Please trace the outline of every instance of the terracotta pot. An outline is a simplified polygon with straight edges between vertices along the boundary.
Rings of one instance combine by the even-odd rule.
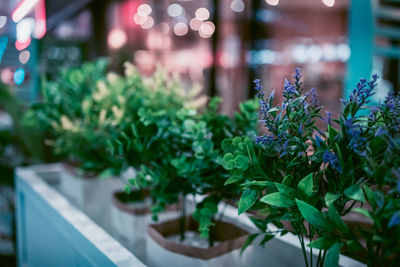
[[[240,257],[240,249],[248,237],[249,232],[235,225],[221,221],[215,222],[215,239],[216,243],[213,247],[201,248],[169,240],[168,237],[172,235],[178,235],[180,232],[180,218],[161,223],[152,224],[148,227],[149,239],[147,242],[147,250],[152,253],[148,255],[148,264],[152,266],[167,266],[164,264],[168,263],[168,266],[244,266],[243,258]],[[186,220],[186,225],[185,230],[190,231],[197,232],[198,224],[190,215]]]

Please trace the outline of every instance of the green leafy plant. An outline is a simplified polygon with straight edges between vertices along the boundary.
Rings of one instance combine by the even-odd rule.
[[[126,165],[135,167],[138,171],[137,178],[129,180],[128,192],[132,186],[140,188],[150,189],[154,204],[152,210],[156,221],[158,213],[164,210],[167,205],[177,203],[181,205],[182,224],[181,239],[184,239],[184,227],[186,215],[184,202],[187,196],[199,194],[205,196],[204,200],[199,203],[193,216],[199,223],[199,230],[202,237],[209,238],[211,246],[213,241],[212,230],[213,222],[218,211],[218,204],[221,200],[233,197],[239,193],[237,186],[225,187],[226,173],[220,164],[221,145],[223,139],[239,134],[255,134],[256,130],[254,118],[256,113],[256,103],[252,101],[243,102],[240,106],[241,112],[235,113],[234,119],[217,113],[219,99],[212,99],[203,112],[199,113],[184,103],[200,102],[195,98],[198,90],[191,91],[188,95],[177,98],[176,91],[167,87],[168,76],[166,79],[161,88],[157,92],[158,96],[153,98],[138,111],[139,119],[135,120],[119,138],[113,141],[114,149],[126,160]],[[174,99],[178,102],[167,101],[160,103],[164,99]]]
[[[258,210],[258,216],[251,219],[264,235],[263,244],[277,234],[285,234],[289,230],[298,236],[304,256],[306,266],[337,266],[340,251],[357,258],[366,260],[369,265],[374,265],[379,260],[393,263],[398,254],[398,239],[388,236],[390,230],[398,235],[398,197],[396,171],[399,167],[398,161],[392,159],[389,155],[398,154],[398,130],[399,113],[396,107],[399,98],[391,95],[383,106],[375,107],[368,107],[369,99],[373,93],[378,78],[375,74],[370,82],[362,79],[347,101],[343,100],[344,108],[338,119],[333,120],[329,112],[325,118],[320,115],[322,107],[318,105],[315,90],[305,91],[302,85],[300,71],[296,70],[293,82],[285,81],[282,104],[274,106],[274,91],[266,99],[259,80],[255,81],[260,107],[260,116],[266,127],[266,134],[256,137],[255,142],[246,137],[237,137],[223,141],[230,145],[224,146],[225,152],[223,166],[231,172],[231,181],[241,186],[243,191],[239,204],[239,214],[251,209]],[[355,230],[344,220],[344,216],[356,212],[372,217],[376,216],[372,228]],[[376,194],[388,198],[386,214],[383,218],[382,207],[377,211],[373,203]],[[314,125],[321,117],[325,122],[326,131],[322,131]],[[317,262],[313,262],[313,248],[318,250]],[[370,109],[370,115],[360,115],[361,109]],[[308,238],[309,242],[310,254],[306,254],[306,244]],[[278,230],[269,228],[268,223],[274,223]],[[384,194],[382,188],[387,188],[386,192],[392,192]],[[377,236],[377,231],[386,234]],[[389,220],[396,223],[388,224]]]
[[[58,79],[51,81],[43,81],[42,93],[43,101],[33,106],[31,110],[26,116],[25,120],[39,121],[51,135],[47,142],[52,144],[56,153],[66,158],[71,163],[79,168],[87,175],[95,175],[106,176],[118,172],[122,163],[119,159],[108,153],[109,144],[107,140],[117,137],[125,124],[124,121],[130,121],[132,116],[130,109],[137,104],[138,96],[145,89],[139,74],[133,70],[126,68],[129,75],[122,77],[112,73],[106,73],[107,62],[104,58],[92,63],[86,63],[82,67],[64,70]]]

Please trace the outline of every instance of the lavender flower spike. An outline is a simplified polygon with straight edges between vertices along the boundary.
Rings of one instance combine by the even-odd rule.
[[[336,170],[340,173],[342,173],[342,169],[341,168],[340,163],[335,153],[333,153],[328,150],[326,150],[323,155],[323,159],[324,163],[329,163],[332,168]]]

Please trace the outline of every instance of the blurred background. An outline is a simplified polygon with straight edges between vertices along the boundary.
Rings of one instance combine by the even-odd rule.
[[[25,137],[17,126],[24,107],[40,99],[40,89],[41,77],[53,78],[61,68],[79,65],[86,61],[105,56],[110,58],[112,69],[122,73],[122,64],[126,61],[133,62],[143,74],[150,74],[159,63],[172,72],[177,72],[185,84],[190,85],[195,82],[202,84],[204,94],[223,98],[221,113],[232,114],[240,101],[254,96],[252,80],[261,79],[265,91],[282,90],[284,78],[292,75],[295,67],[301,67],[307,88],[315,87],[321,104],[334,115],[340,112],[341,106],[339,99],[347,95],[361,77],[367,78],[373,73],[378,73],[382,78],[374,101],[380,101],[388,90],[398,90],[400,83],[400,1],[394,0],[151,0],[0,0],[0,138],[1,196],[0,249],[0,265],[14,264],[12,196],[12,166],[30,163],[27,142],[20,141]]]

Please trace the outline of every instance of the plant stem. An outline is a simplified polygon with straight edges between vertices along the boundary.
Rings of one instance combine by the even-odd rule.
[[[324,266],[325,257],[327,252],[327,250],[324,250],[323,253],[322,259],[321,266]]]
[[[183,195],[182,194],[180,198],[181,210],[180,227],[180,239],[181,243],[185,238],[186,218],[185,201],[185,196]]]
[[[210,227],[209,238],[209,247],[212,247],[214,243],[215,239],[215,225]]]
[[[295,226],[296,233],[300,242],[304,259],[305,261],[306,267],[310,266],[308,264],[308,262],[307,255],[305,249],[303,234],[302,228],[301,225],[297,224],[292,225]]]
[[[316,267],[319,267],[321,263],[321,267],[322,266],[321,261],[321,254],[322,250],[319,250],[317,262]]]
[[[310,266],[313,267],[313,259],[312,248],[310,248]],[[312,241],[312,234],[311,229],[312,231],[311,226],[308,222],[309,230],[309,236],[308,234],[310,242]]]
[[[305,250],[304,239],[303,237],[299,235],[300,244],[301,244],[302,251],[304,258],[306,266],[307,267],[309,266],[308,263],[307,255]]]

